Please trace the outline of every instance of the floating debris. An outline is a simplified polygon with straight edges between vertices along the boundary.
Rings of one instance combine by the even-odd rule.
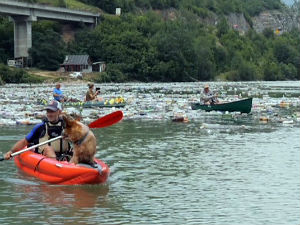
[[[199,102],[203,86],[203,82],[189,83],[116,83],[94,84],[98,87],[101,87],[101,96],[104,100],[102,105],[111,107],[99,107],[96,105],[86,108],[74,101],[69,104],[65,104],[63,111],[70,114],[77,115],[83,122],[88,123],[96,119],[119,109],[116,104],[124,104],[122,109],[124,116],[124,120],[161,120],[178,122],[199,121],[204,124],[198,126],[204,129],[210,126],[209,130],[218,129],[218,125],[211,126],[206,124],[222,123],[222,121],[237,123],[239,127],[228,127],[228,125],[223,128],[224,132],[231,132],[237,129],[243,129],[242,124],[246,127],[248,122],[263,123],[285,125],[299,125],[300,121],[300,82],[283,82],[211,82],[209,85],[213,91],[218,91],[220,101],[231,101],[243,98],[253,97],[252,109],[250,114],[245,114],[213,111],[209,112],[198,110],[191,110],[191,103]],[[52,94],[55,84],[7,84],[1,87],[0,94],[0,126],[32,125],[40,122],[45,116],[44,105],[53,99]],[[61,88],[66,96],[74,100],[83,100],[87,89],[85,82],[75,83],[63,83]]]

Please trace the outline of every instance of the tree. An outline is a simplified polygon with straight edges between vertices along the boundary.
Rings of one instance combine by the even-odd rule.
[[[264,80],[271,81],[279,80],[283,80],[283,76],[279,67],[275,62],[270,61],[266,61],[263,65],[262,68],[263,72],[263,76]]]
[[[275,40],[273,50],[275,58],[279,61],[277,62],[282,62],[286,64],[293,62],[293,58],[294,60],[297,56],[297,53],[295,49],[289,44],[287,40],[281,39],[277,39],[279,40]]]
[[[7,60],[7,59],[11,59],[13,58],[14,50],[14,42],[13,27],[13,23],[8,21],[8,20],[9,19],[0,17],[0,64],[1,62],[6,64]]]
[[[60,35],[52,29],[48,29],[44,30],[37,26],[33,26],[33,45],[29,52],[33,62],[33,66],[43,69],[52,70],[57,70],[62,62],[65,56],[65,45]]]
[[[229,26],[225,17],[222,17],[220,21],[218,22],[217,27],[217,36],[220,37],[227,33],[229,30]]]

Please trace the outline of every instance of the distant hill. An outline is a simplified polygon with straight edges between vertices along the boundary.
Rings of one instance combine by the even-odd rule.
[[[83,24],[65,24],[52,21],[39,21],[33,23],[33,45],[30,51],[33,66],[40,69],[49,70],[57,70],[62,62],[65,55],[74,54],[88,54],[93,61],[106,61],[106,71],[96,75],[95,82],[152,81],[172,82],[177,81],[218,80],[291,80],[300,79],[300,69],[299,4],[289,8],[279,0],[137,0],[27,0],[27,2],[45,4],[82,10],[101,11],[100,23],[93,30]],[[7,58],[13,57],[13,25],[6,17],[0,18],[0,63],[6,63]],[[2,80],[6,82],[12,77],[4,66]],[[116,7],[121,7],[121,16],[115,16]]]
[[[208,24],[213,25],[217,24],[221,17],[225,16],[229,24],[239,31],[243,33],[247,32],[250,28],[254,28],[258,32],[262,32],[265,28],[270,28],[274,31],[278,29],[282,32],[290,31],[294,27],[298,27],[300,30],[299,10],[292,10],[288,8],[279,0],[230,0],[226,1],[222,0],[154,0],[141,0],[137,1],[119,0],[41,0],[21,0],[23,1],[32,3],[47,4],[54,6],[82,10],[115,14],[115,9],[120,7],[123,13],[127,12],[138,14],[151,10],[158,11],[163,11],[162,15],[167,19],[173,19],[170,17],[185,17],[184,12],[186,11],[190,12],[199,17],[202,22]],[[297,1],[295,0],[284,0],[283,2],[289,5]]]
[[[101,9],[108,13],[115,14],[115,8],[122,8],[122,12],[137,12],[141,10],[162,10],[171,8],[180,9],[187,9],[192,11],[196,14],[203,16],[207,16],[211,12],[218,14],[241,13],[245,13],[251,16],[257,15],[261,12],[265,10],[282,9],[284,6],[280,0],[227,0],[229,1],[220,0],[148,0],[131,1],[125,0],[53,0],[20,0],[22,1],[31,3],[48,4],[53,6],[64,7],[75,9],[86,10],[90,9],[91,10]]]

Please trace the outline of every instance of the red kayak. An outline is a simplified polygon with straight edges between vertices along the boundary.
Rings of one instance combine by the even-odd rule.
[[[33,152],[32,151],[28,151],[18,155],[14,159],[15,163],[20,170],[31,176],[33,176],[43,181],[54,184],[66,185],[81,184],[97,184],[106,182],[109,175],[110,171],[109,167],[101,160],[95,159],[95,166],[91,166],[86,164],[76,164],[70,163],[66,161],[58,161]]]

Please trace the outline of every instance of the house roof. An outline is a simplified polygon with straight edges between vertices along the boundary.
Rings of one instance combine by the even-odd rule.
[[[101,64],[105,64],[105,62],[104,61],[101,61],[92,63],[94,65]]]
[[[89,56],[87,55],[67,55],[65,58],[65,59],[62,65],[88,65],[89,63],[88,58],[89,60]]]

